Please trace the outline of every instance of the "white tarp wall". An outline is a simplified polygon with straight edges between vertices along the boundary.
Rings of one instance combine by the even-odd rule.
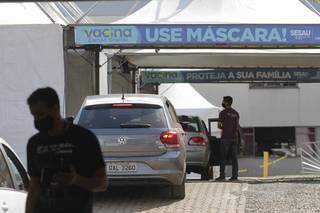
[[[316,83],[307,83],[303,84],[298,84],[298,87],[294,88],[264,89],[250,89],[248,84],[192,84],[193,87],[202,95],[214,103],[222,99],[223,96],[230,95],[234,98],[234,107],[240,114],[240,125],[244,127],[278,127],[297,126],[306,127],[319,126],[320,122],[320,115],[317,110],[320,108],[320,97],[316,93],[320,88],[320,84]]]
[[[1,69],[0,88],[1,93],[0,116],[0,136],[8,142],[15,150],[22,159],[25,160],[26,145],[28,138],[36,132],[33,124],[33,120],[26,102],[27,97],[36,89],[40,87],[50,86],[57,90],[60,98],[62,113],[64,113],[64,71],[63,46],[62,27],[58,25],[28,25],[0,26],[0,65]]]
[[[217,118],[219,113],[219,108],[210,103],[200,94],[189,84],[179,83],[174,84],[161,84],[159,87],[159,94],[167,97],[175,108],[178,115],[183,115],[198,116],[203,119],[206,124],[208,129],[208,118]],[[218,130],[215,125],[212,131],[217,134]]]

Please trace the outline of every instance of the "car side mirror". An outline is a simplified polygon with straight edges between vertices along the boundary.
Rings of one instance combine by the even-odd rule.
[[[74,118],[75,117],[71,116],[64,119],[64,120],[69,123],[73,123],[74,119]]]

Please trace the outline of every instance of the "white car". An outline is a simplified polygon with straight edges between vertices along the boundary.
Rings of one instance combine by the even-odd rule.
[[[26,170],[21,162],[15,153],[9,145],[4,140],[0,138],[0,213],[21,213],[25,212],[25,206],[27,194],[27,188],[29,180]]]

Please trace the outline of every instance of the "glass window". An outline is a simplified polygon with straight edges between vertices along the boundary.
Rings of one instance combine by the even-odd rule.
[[[5,151],[8,157],[8,159],[9,165],[13,172],[12,177],[13,175],[14,181],[15,181],[17,185],[19,190],[26,190],[28,185],[29,180],[26,172],[25,169],[16,156],[7,146],[3,145]]]
[[[15,180],[20,190],[24,190],[26,189],[24,185],[22,177],[14,164],[10,158],[9,161],[8,160],[10,166],[13,170],[13,177]]]
[[[86,128],[93,129],[131,128],[165,128],[166,126],[165,118],[162,107],[157,105],[135,104],[125,106],[127,105],[116,104],[112,105],[99,105],[89,106],[83,109],[78,124]]]
[[[183,116],[179,116],[179,121],[183,122],[182,123],[182,126],[184,130],[184,131],[189,132],[201,132],[200,120],[196,117],[181,115]]]
[[[4,156],[0,148],[0,187],[9,188],[14,188],[12,180],[10,175],[10,171],[6,162],[4,158]]]

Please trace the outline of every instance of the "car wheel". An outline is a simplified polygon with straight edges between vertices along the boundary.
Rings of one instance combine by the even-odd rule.
[[[185,197],[185,188],[186,176],[185,176],[182,184],[180,185],[175,185],[171,186],[171,198],[174,199],[184,199]]]
[[[206,167],[204,167],[201,173],[201,180],[208,180],[213,179],[213,167],[208,164]]]

